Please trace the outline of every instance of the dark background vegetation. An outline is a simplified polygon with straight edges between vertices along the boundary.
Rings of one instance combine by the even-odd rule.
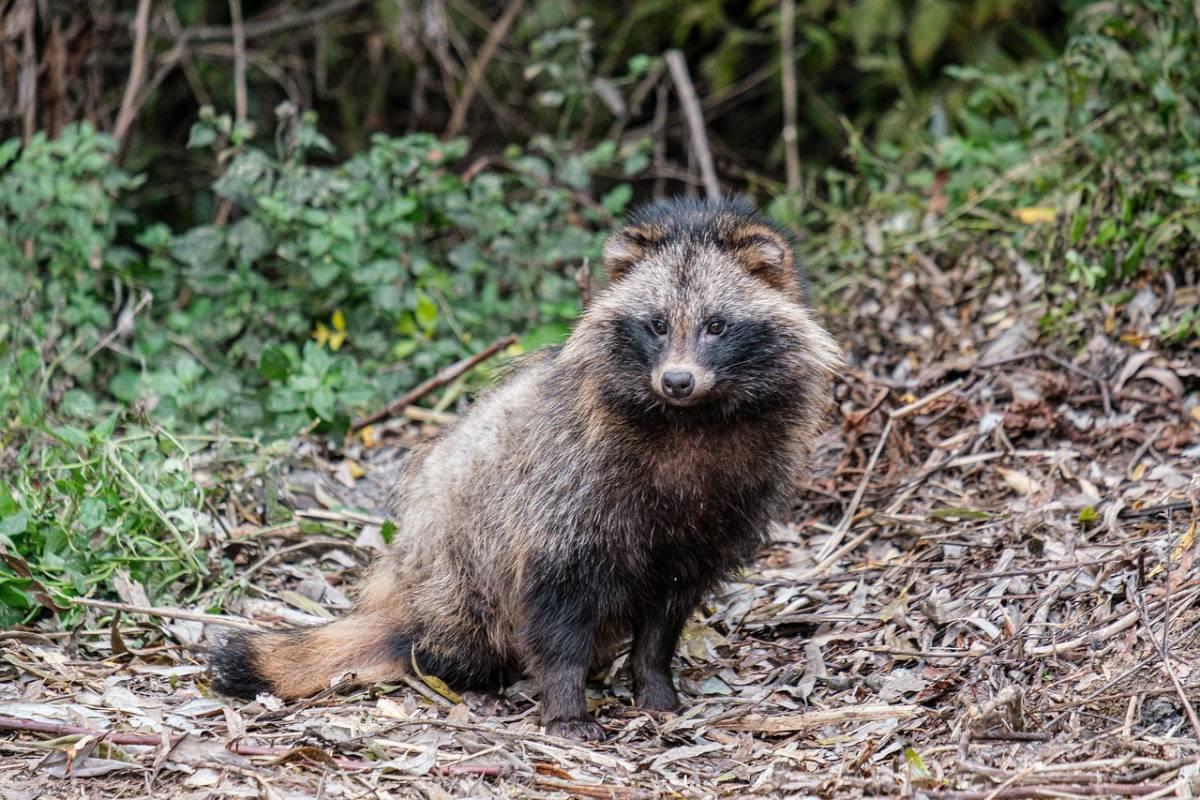
[[[336,450],[355,419],[507,333],[521,337],[512,353],[562,339],[579,308],[605,232],[637,200],[677,192],[704,193],[699,154],[710,149],[724,190],[745,192],[792,230],[817,284],[821,310],[837,330],[841,287],[915,263],[966,270],[985,292],[997,274],[1020,269],[1041,275],[1041,293],[1030,308],[1040,333],[1068,353],[1089,338],[1079,319],[1096,320],[1146,282],[1195,283],[1200,202],[1200,38],[1194,6],[1184,2],[872,0],[582,2],[439,0],[219,0],[145,1],[0,0],[0,530],[0,625],[78,613],[63,598],[107,592],[131,575],[151,597],[194,598],[233,568],[212,539],[211,496],[228,468],[263,475],[296,433],[309,433]],[[664,53],[682,51],[702,107],[706,145],[690,130]],[[435,411],[452,410],[491,376],[483,367],[427,399]],[[1165,322],[1154,334],[1166,347],[1194,348],[1200,317],[1194,313]],[[841,337],[853,359],[873,346],[850,333]],[[892,374],[902,388],[920,366],[898,361]],[[268,502],[265,522],[287,517]],[[782,133],[794,121],[794,146]]]

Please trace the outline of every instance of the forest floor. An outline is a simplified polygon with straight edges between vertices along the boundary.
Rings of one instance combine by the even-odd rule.
[[[236,578],[181,610],[131,611],[147,604],[139,586],[127,587],[123,613],[92,607],[88,623],[70,632],[0,632],[0,796],[8,800],[61,797],[299,798],[480,797],[858,797],[1001,798],[1098,796],[1193,797],[1200,793],[1200,576],[1195,568],[1200,456],[1196,351],[1166,349],[1153,336],[1155,325],[1200,303],[1196,289],[1147,284],[1122,306],[1097,307],[1059,321],[1063,330],[1094,330],[1075,347],[1039,330],[1041,287],[1027,269],[987,276],[970,263],[947,272],[918,257],[896,272],[835,293],[826,316],[852,356],[839,387],[839,422],[816,450],[813,470],[800,480],[803,502],[750,570],[692,618],[676,660],[683,704],[680,714],[652,716],[632,708],[623,657],[591,685],[595,712],[609,734],[603,744],[579,745],[539,732],[535,688],[527,681],[508,688],[509,706],[493,716],[430,679],[286,704],[268,696],[247,704],[211,695],[204,674],[203,647],[223,628],[191,619],[219,603],[240,625],[316,621],[342,612],[357,571],[382,544],[380,519],[370,510],[389,466],[431,423],[396,420],[335,454],[304,440],[271,471],[229,476],[198,455],[191,467],[232,489],[216,503],[216,545],[237,564]],[[272,491],[295,513],[293,523],[264,525]]]

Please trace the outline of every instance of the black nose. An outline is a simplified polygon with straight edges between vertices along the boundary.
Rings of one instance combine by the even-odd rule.
[[[691,394],[695,386],[694,376],[689,372],[676,371],[664,373],[662,377],[663,390],[669,397],[681,399],[685,398]]]

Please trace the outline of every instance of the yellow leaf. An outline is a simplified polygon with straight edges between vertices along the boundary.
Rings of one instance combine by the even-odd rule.
[[[436,676],[424,674],[420,669],[417,663],[415,655],[415,649],[410,652],[410,661],[414,671],[418,677],[430,688],[438,694],[456,704],[462,703],[462,697],[449,688],[445,682]]]
[[[374,434],[373,426],[368,425],[361,428],[360,435],[364,446],[368,448],[374,447],[377,443]]]
[[[1134,468],[1131,473],[1131,477],[1133,481],[1140,481],[1147,471],[1147,465],[1143,462],[1139,462]]]
[[[348,467],[351,476],[355,478],[361,478],[367,473],[358,463],[351,459],[347,459]]]
[[[1055,208],[1051,207],[1026,207],[1013,210],[1013,215],[1019,219],[1022,223],[1030,225],[1041,223],[1050,223],[1055,221],[1057,212]]]
[[[1197,523],[1194,519],[1188,528],[1182,536],[1180,540],[1172,551],[1171,556],[1171,561],[1178,561],[1193,545],[1195,541]]]
[[[339,310],[335,310],[331,318],[332,330],[321,322],[317,322],[312,337],[322,346],[328,345],[331,350],[338,351],[347,338],[346,327],[344,314]]]

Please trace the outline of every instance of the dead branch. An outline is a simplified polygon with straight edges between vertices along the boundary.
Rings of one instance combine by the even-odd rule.
[[[231,17],[233,35],[234,57],[235,111],[235,118],[237,122],[245,121],[247,110],[246,63],[245,32],[242,16],[241,0],[229,0],[229,6]]]
[[[1148,795],[1170,788],[1166,785],[1144,784],[1105,783],[1085,785],[1057,784],[1041,784],[1018,786],[989,790],[963,791],[923,791],[926,796],[943,800],[1014,800],[1026,798],[1089,796],[1094,797],[1117,796],[1139,796]]]
[[[34,28],[36,16],[36,8],[34,0],[26,0],[24,7],[24,26],[22,34],[22,45],[21,66],[18,93],[23,122],[23,143],[28,144],[36,129],[37,89],[37,76],[38,64],[34,34]]]
[[[800,188],[800,161],[798,145],[797,112],[797,88],[795,54],[795,0],[781,0],[781,56],[784,121],[782,132],[786,165],[786,184],[788,192],[797,192]]]
[[[492,60],[499,46],[508,34],[517,16],[525,5],[525,0],[511,0],[507,8],[491,29],[488,36],[477,57],[468,68],[467,80],[462,94],[454,105],[450,121],[443,136],[444,140],[452,138],[461,131],[468,112],[481,83],[485,71]]]
[[[128,733],[112,731],[99,731],[80,726],[0,716],[0,730],[12,730],[51,734],[55,736],[81,736],[98,737],[109,743],[136,746],[160,747],[164,742],[163,737],[158,735]],[[377,762],[365,759],[336,757],[319,748],[308,746],[295,748],[254,745],[235,740],[226,744],[226,749],[233,753],[248,756],[268,756],[274,758],[276,763],[294,760],[300,760],[333,765],[343,769],[356,770],[369,770],[378,767]],[[481,765],[451,764],[432,768],[441,774],[466,774],[490,776],[499,776],[508,771],[503,765]],[[188,734],[180,734],[166,740],[170,746],[183,740]]]
[[[318,5],[311,10],[303,13],[281,15],[272,19],[252,21],[244,25],[244,36],[246,40],[254,39],[290,31],[296,28],[307,28],[327,19],[347,12],[367,4],[368,0],[335,0],[334,2]],[[188,40],[194,42],[230,42],[235,34],[233,28],[225,26],[202,26],[187,29],[184,34]]]
[[[482,351],[442,369],[435,375],[395,400],[382,410],[356,420],[351,424],[351,431],[356,432],[367,426],[384,419],[402,414],[405,408],[436,389],[454,380],[476,366],[517,341],[517,337],[509,335],[495,341]]]
[[[137,100],[144,82],[147,63],[146,50],[146,43],[148,35],[151,0],[140,0],[135,20],[135,39],[129,78],[125,90],[113,134],[118,143],[123,143],[137,111]]]
[[[195,612],[169,607],[143,607],[122,603],[85,598],[70,597],[65,599],[74,604],[90,607],[174,619],[180,619],[218,625],[252,632],[261,631],[261,627],[248,621],[233,617]]]
[[[1149,638],[1161,661],[1165,670],[1173,685],[1196,735],[1200,740],[1200,720],[1194,707],[1171,664],[1169,651],[1165,642],[1170,625],[1170,609],[1165,599],[1163,600],[1165,618],[1163,635],[1164,641],[1158,640],[1155,636],[1144,599],[1131,585],[1127,585],[1127,594],[1134,602],[1139,616]],[[1166,583],[1169,588],[1170,577],[1168,572]]]
[[[690,148],[698,163],[705,187],[707,198],[717,199],[722,195],[707,137],[702,111],[694,85],[691,80],[685,58],[680,50],[670,50],[664,55],[684,111],[688,127]]]
[[[788,733],[841,723],[875,721],[889,719],[908,719],[926,712],[925,708],[913,704],[878,704],[853,706],[788,715],[765,716],[759,715],[748,715],[729,722],[723,727],[764,733]]]
[[[817,557],[819,564],[808,573],[808,577],[819,575],[840,556],[835,550],[842,541],[851,526],[879,457],[892,431],[894,421],[914,413],[944,396],[958,389],[963,384],[963,379],[957,379],[919,399],[889,413],[886,423],[854,495],[837,527],[823,546]]]

